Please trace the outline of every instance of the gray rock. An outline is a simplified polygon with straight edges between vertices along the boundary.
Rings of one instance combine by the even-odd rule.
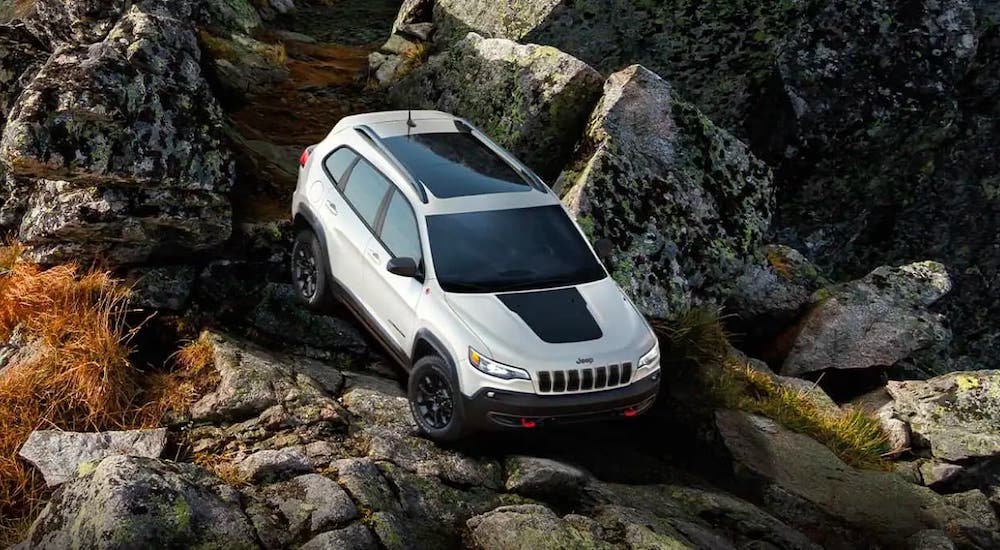
[[[576,467],[546,458],[523,456],[510,456],[505,461],[506,478],[505,487],[507,491],[538,499],[545,502],[576,502],[581,496],[585,485],[590,478],[588,473]]]
[[[952,505],[967,512],[981,524],[991,530],[1000,532],[1000,521],[987,496],[981,490],[975,489],[965,492],[945,495],[945,499]]]
[[[660,544],[670,547],[684,546],[721,548],[738,547],[744,548],[769,547],[809,550],[818,550],[818,546],[801,533],[753,504],[715,490],[677,485],[629,485],[598,483],[588,489],[589,495],[598,502],[596,518],[608,529],[614,531],[624,528],[626,539],[635,548],[655,547]]]
[[[925,309],[951,290],[951,282],[943,265],[935,262],[921,262],[898,267],[880,267],[862,279],[822,289],[813,295],[811,310],[801,323],[796,340],[782,367],[783,374],[798,375],[828,369],[861,369],[876,366],[891,366],[921,351],[946,344],[951,336],[944,326],[940,315],[929,312]]]
[[[264,482],[292,475],[312,472],[312,469],[305,457],[295,451],[287,449],[269,449],[256,452],[245,458],[237,464],[239,471],[244,478],[257,482]]]
[[[421,23],[410,23],[399,26],[396,30],[397,33],[406,37],[410,37],[425,42],[430,40],[436,28],[432,22],[423,22]]]
[[[250,0],[206,0],[198,3],[199,7],[197,14],[199,20],[209,25],[240,32],[248,33],[260,26],[262,22],[259,14]]]
[[[591,531],[582,529],[563,519],[544,506],[525,504],[526,505],[504,506],[478,516],[468,519],[467,524],[471,545],[482,550],[518,550],[592,548],[612,548],[609,544],[595,538]]]
[[[151,430],[112,431],[92,433],[66,432],[55,430],[37,430],[32,432],[19,451],[19,456],[36,466],[42,473],[48,486],[52,487],[76,479],[81,469],[85,470],[90,467],[81,465],[117,455],[159,458],[166,445],[167,432],[166,428]]]
[[[225,97],[235,100],[242,101],[272,90],[289,78],[289,71],[285,64],[280,46],[262,42],[243,34],[237,32],[229,34],[201,34],[201,40],[206,59],[206,63],[210,65],[216,83]]]
[[[61,487],[33,524],[21,548],[62,549],[75,547],[102,549],[164,547],[204,547],[246,549],[259,548],[252,525],[239,507],[239,494],[202,469],[190,464],[175,464],[155,459],[117,456],[104,459],[87,475]]]
[[[731,292],[746,262],[758,253],[763,233],[769,225],[773,200],[770,169],[752,155],[746,146],[711,122],[694,107],[676,98],[669,84],[641,66],[632,66],[609,77],[603,97],[592,114],[577,157],[560,177],[557,187],[566,205],[591,239],[609,238],[615,245],[611,274],[644,313],[656,317],[669,317],[697,303],[724,300]]]
[[[358,517],[358,511],[352,500],[338,483],[320,474],[309,474],[294,478],[288,481],[269,486],[265,489],[267,501],[283,515],[294,537],[298,537],[305,533],[315,534],[344,525]]]
[[[392,489],[374,462],[369,459],[355,459],[340,459],[334,463],[338,476],[338,481],[361,507],[371,510],[390,510],[396,507]]]
[[[179,311],[185,308],[197,275],[195,267],[183,265],[136,268],[129,271],[125,279],[132,284],[133,295],[131,304],[141,307]]]
[[[942,460],[957,462],[972,459],[1000,456],[1000,398],[1000,370],[988,371],[960,372],[940,376],[927,381],[889,382],[887,389],[894,399],[895,414],[909,424],[917,446],[928,448],[933,456]]]
[[[949,505],[945,499],[927,488],[912,484],[893,473],[855,469],[845,464],[823,445],[806,436],[786,429],[769,419],[737,411],[717,411],[716,423],[724,445],[733,458],[734,471],[752,485],[768,505],[768,509],[778,517],[814,525],[826,531],[844,529],[842,536],[859,540],[874,540],[901,546],[912,534],[925,529],[946,529],[957,537],[967,537],[982,548],[1000,543],[1000,534],[993,533],[964,511]]]
[[[358,352],[364,351],[367,347],[357,328],[352,324],[340,318],[313,312],[302,306],[292,285],[272,283],[265,287],[260,301],[251,314],[251,322],[258,329],[286,345],[297,344],[327,350],[348,350]]]
[[[301,546],[301,550],[340,550],[344,549],[361,550],[378,550],[377,542],[368,529],[360,523],[355,523],[347,527],[320,534],[310,540]]]
[[[66,45],[90,44],[104,39],[130,3],[125,0],[33,0],[31,13],[25,19],[30,29],[41,39],[55,47]]]
[[[963,472],[964,468],[960,465],[932,460],[920,461],[919,468],[920,478],[923,485],[934,488],[949,484],[951,482]]]
[[[740,323],[738,330],[746,335],[746,340],[751,342],[766,341],[788,326],[809,302],[813,293],[827,283],[817,268],[795,249],[781,245],[767,245],[762,248],[761,258],[755,262],[749,262],[737,282],[728,302],[731,310],[738,316]]]
[[[0,122],[5,122],[11,108],[23,90],[31,81],[49,55],[21,24],[11,24],[9,25],[0,25]]]
[[[914,534],[907,540],[906,545],[907,550],[955,550],[955,545],[949,538],[947,532],[940,530],[924,530]]]
[[[443,110],[468,119],[544,177],[556,177],[559,168],[570,156],[594,104],[600,95],[602,76],[586,64],[551,47],[518,44],[505,39],[487,39],[475,34],[471,34],[445,52],[432,58],[397,83],[390,92],[390,99],[401,108],[427,108]]]
[[[12,107],[0,146],[0,158],[11,175],[23,180],[38,179],[20,232],[21,240],[40,249],[35,258],[55,262],[71,258],[84,264],[102,257],[113,263],[140,263],[153,255],[181,257],[222,244],[230,234],[231,212],[226,194],[234,181],[234,165],[221,140],[222,113],[200,71],[198,42],[188,21],[155,1],[134,4],[97,44],[59,49],[43,66]]]
[[[301,422],[307,424],[320,421],[338,424],[344,422],[342,410],[333,398],[343,384],[343,375],[331,366],[301,357],[283,357],[266,351],[250,343],[215,334],[211,336],[214,349],[214,364],[221,377],[219,387],[192,405],[190,414],[194,421],[239,421],[253,418],[270,408],[280,404]]]
[[[434,0],[403,0],[396,18],[392,27],[391,34],[395,34],[401,27],[413,24],[430,22],[432,19],[432,15]]]

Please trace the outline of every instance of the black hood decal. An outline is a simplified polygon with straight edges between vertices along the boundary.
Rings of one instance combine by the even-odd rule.
[[[503,294],[497,296],[509,309],[519,315],[538,337],[548,343],[572,343],[600,339],[604,334],[586,305],[586,301],[576,288],[562,289],[523,293]]]

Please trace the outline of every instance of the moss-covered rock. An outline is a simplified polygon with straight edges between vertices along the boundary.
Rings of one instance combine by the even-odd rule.
[[[114,264],[142,262],[152,257],[180,257],[221,245],[231,233],[231,209],[226,195],[234,182],[234,164],[221,139],[221,111],[199,69],[200,53],[190,23],[183,18],[185,4],[164,4],[150,1],[132,7],[96,45],[66,46],[48,60],[12,106],[0,145],[0,159],[24,196],[32,196],[21,229],[21,239],[36,248],[35,259],[46,263],[71,259],[85,263],[100,257]]]
[[[531,550],[542,549],[559,550],[608,549],[613,548],[610,544],[599,539],[589,530],[581,529],[557,515],[548,508],[538,505],[524,505],[504,506],[468,520],[469,541],[472,547],[482,550]]]
[[[690,104],[678,99],[668,82],[643,67],[633,66],[608,78],[603,96],[593,113],[576,157],[560,177],[557,188],[567,206],[592,239],[609,238],[615,245],[613,276],[646,314],[666,318],[695,304],[726,299],[747,261],[756,257],[774,205],[770,169],[752,155],[747,146],[717,126]]]
[[[200,467],[145,458],[117,456],[103,459],[89,475],[67,484],[57,493],[35,521],[23,546],[42,549],[89,548],[97,549],[175,547],[251,549],[259,547],[253,528],[239,506],[239,495]]]
[[[554,177],[570,154],[600,93],[602,78],[595,70],[579,60],[552,47],[519,44],[503,39],[487,39],[472,33],[398,82],[390,92],[391,100],[400,108],[426,108],[443,110],[468,119],[538,172],[544,177]]]
[[[890,382],[887,389],[895,400],[894,407],[895,415],[908,423],[918,446],[929,449],[931,454],[938,459],[954,462],[995,457],[1000,456],[1000,371],[995,370],[951,373],[923,381]]]

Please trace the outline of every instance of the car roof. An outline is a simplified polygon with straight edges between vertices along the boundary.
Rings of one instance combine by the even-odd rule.
[[[397,184],[424,215],[553,205],[561,203],[543,181],[522,163],[465,120],[443,112],[419,110],[378,112],[345,117],[333,129],[331,137],[346,131],[358,133],[383,160],[404,176]]]

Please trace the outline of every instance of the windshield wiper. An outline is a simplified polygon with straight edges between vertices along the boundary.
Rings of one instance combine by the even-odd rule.
[[[555,277],[544,279],[519,281],[502,285],[498,292],[537,289],[549,288],[553,287],[574,285],[579,281],[579,277],[573,277],[567,276],[565,277]]]

